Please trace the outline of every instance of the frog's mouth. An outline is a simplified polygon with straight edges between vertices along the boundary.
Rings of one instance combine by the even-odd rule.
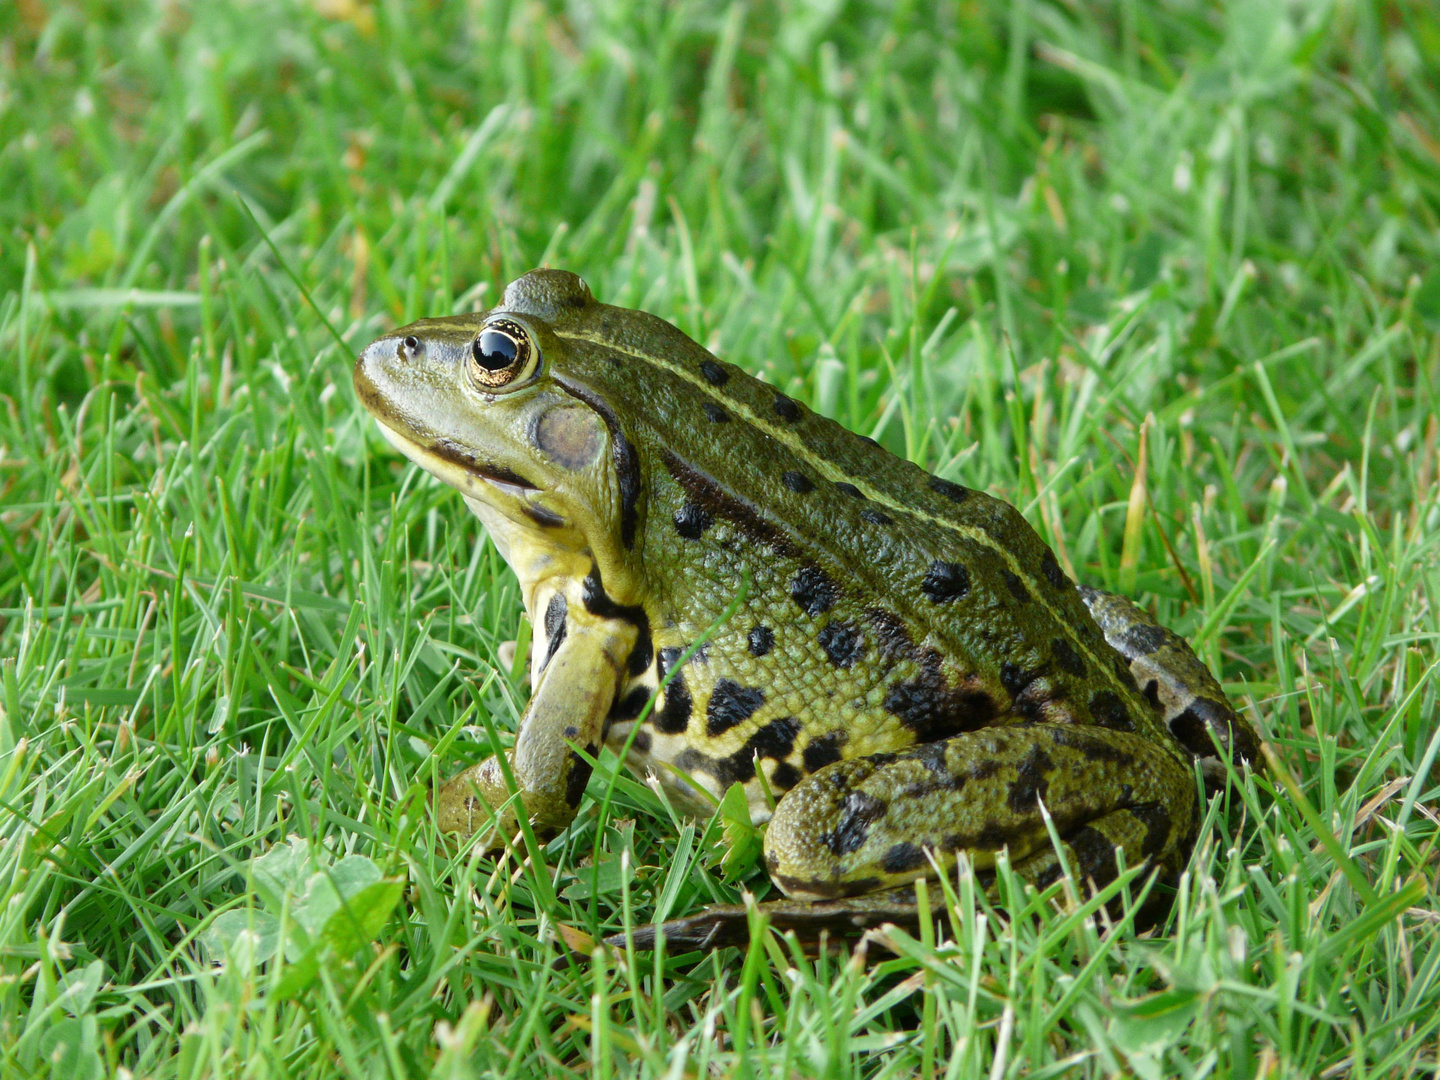
[[[542,489],[506,467],[492,463],[480,463],[471,452],[446,439],[438,439],[429,445],[419,443],[377,418],[376,422],[387,441],[413,462],[452,487],[476,497],[475,486],[480,481],[515,499],[525,500]]]

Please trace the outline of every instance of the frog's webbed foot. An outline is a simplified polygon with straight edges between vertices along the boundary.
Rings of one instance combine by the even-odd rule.
[[[913,888],[908,887],[865,896],[830,901],[774,900],[752,905],[768,926],[783,934],[793,932],[804,948],[815,949],[824,941],[852,940],[870,929],[890,923],[911,931],[919,926],[920,915]],[[692,916],[634,929],[629,937],[637,950],[653,950],[662,936],[670,954],[747,944],[751,937],[750,906],[745,904],[711,905]],[[624,948],[628,942],[624,933],[608,936],[604,943],[614,948]]]
[[[1223,787],[1227,773],[1220,755],[1227,756],[1237,770],[1243,760],[1258,766],[1260,759],[1260,740],[1252,725],[1234,711],[1217,680],[1184,639],[1157,622],[1149,613],[1124,597],[1082,585],[1078,591],[1111,646],[1125,658],[1136,681],[1161,714],[1176,739],[1201,762],[1208,787]]]

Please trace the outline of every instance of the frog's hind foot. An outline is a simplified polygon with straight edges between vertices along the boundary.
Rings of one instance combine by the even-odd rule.
[[[1132,806],[1115,811],[1072,831],[1061,839],[1059,855],[1053,845],[1036,850],[1015,862],[1013,868],[1016,875],[1042,892],[1064,877],[1067,865],[1073,880],[1081,883],[1080,898],[1100,892],[1116,880],[1120,872],[1120,852],[1124,852],[1127,865],[1134,866],[1134,854],[1146,851],[1148,838],[1153,836],[1157,812],[1156,807]],[[1142,857],[1155,869],[1158,882],[1172,884],[1177,880],[1194,842],[1193,833],[1159,857]],[[1136,929],[1146,929],[1162,918],[1169,905],[1162,892],[1152,887],[1144,897],[1135,913],[1134,922]],[[1106,906],[1111,919],[1118,921],[1124,914],[1124,902],[1117,895]],[[1133,883],[1137,890],[1144,887],[1146,880],[1143,876]]]
[[[784,899],[753,904],[754,911],[763,918],[765,924],[780,933],[794,933],[803,948],[811,952],[830,942],[855,939],[869,929],[890,924],[912,931],[920,926],[920,911],[912,888],[901,888],[869,896],[819,902]],[[634,929],[628,939],[637,950],[654,950],[662,937],[669,954],[745,945],[751,938],[751,904],[710,905],[696,915]],[[618,934],[606,938],[604,943],[618,950],[627,946],[626,934]]]
[[[1260,758],[1260,741],[1253,727],[1235,712],[1215,678],[1185,640],[1158,623],[1150,614],[1124,597],[1082,585],[1078,591],[1111,646],[1125,658],[1139,687],[1161,712],[1174,737],[1203,764],[1208,785],[1223,784],[1226,772],[1216,746],[1238,768],[1242,760],[1255,764]]]

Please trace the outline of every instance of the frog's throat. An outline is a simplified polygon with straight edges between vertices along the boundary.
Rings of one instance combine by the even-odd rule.
[[[460,492],[465,503],[485,527],[500,556],[511,567],[520,584],[525,607],[537,627],[547,583],[558,578],[580,582],[590,570],[593,562],[586,551],[565,542],[564,530],[541,527],[529,511],[535,506],[530,499],[540,491],[535,487],[502,479],[418,443],[377,419],[377,423],[387,440],[412,462]]]

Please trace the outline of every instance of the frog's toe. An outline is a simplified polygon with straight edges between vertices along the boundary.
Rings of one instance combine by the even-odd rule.
[[[501,848],[519,826],[514,813],[507,805],[511,800],[498,760],[490,758],[463,771],[441,784],[434,796],[433,812],[437,829],[441,832],[468,837],[483,831],[488,833],[484,842],[488,848]],[[495,807],[503,808],[497,818]]]
[[[497,660],[502,670],[508,672],[513,670],[518,644],[517,640],[507,640],[498,645],[496,651]]]
[[[920,925],[920,911],[913,889],[905,888],[864,897],[814,902],[791,899],[773,900],[755,904],[710,905],[694,915],[632,930],[628,941],[640,950],[654,949],[662,937],[670,953],[746,944],[752,938],[752,912],[760,917],[760,922],[783,934],[792,932],[807,949],[832,941],[852,939],[870,929],[891,923],[911,931]],[[622,933],[604,939],[611,947],[624,948],[628,939]]]

